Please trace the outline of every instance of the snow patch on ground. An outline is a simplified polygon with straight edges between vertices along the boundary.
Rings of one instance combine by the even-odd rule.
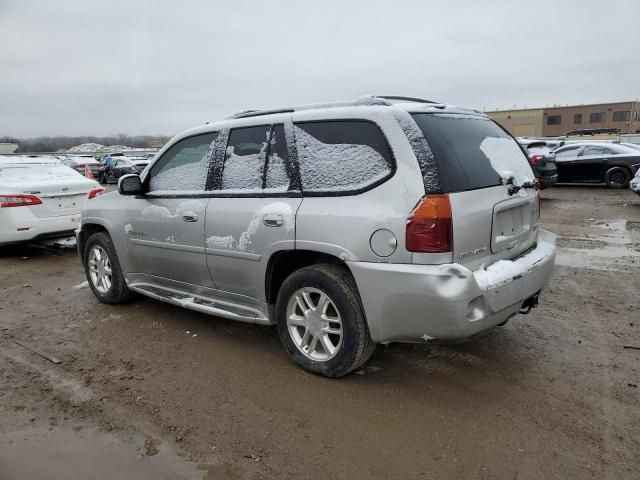
[[[72,287],[75,290],[77,290],[85,288],[89,286],[89,285],[88,281],[85,281],[81,283]]]
[[[43,244],[49,247],[66,248],[75,248],[77,244],[76,236],[72,236],[64,238],[44,241]]]

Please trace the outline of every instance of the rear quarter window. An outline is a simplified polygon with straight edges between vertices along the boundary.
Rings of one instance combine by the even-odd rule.
[[[319,193],[324,192],[358,192],[375,186],[391,176],[393,172],[394,162],[388,142],[378,126],[369,121],[342,120],[338,121],[307,122],[294,124],[294,133],[301,181],[303,192]]]
[[[460,114],[412,114],[414,119],[424,135],[435,157],[439,172],[441,192],[449,193],[472,190],[500,185],[509,177],[513,177],[518,184],[534,180],[534,174],[523,151],[515,140],[491,120],[485,117]]]

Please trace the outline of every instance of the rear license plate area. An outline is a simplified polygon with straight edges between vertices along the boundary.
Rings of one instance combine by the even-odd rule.
[[[492,229],[492,252],[496,253],[513,247],[520,243],[528,234],[531,229],[532,213],[532,209],[528,199],[522,199],[525,201],[514,204],[510,202],[504,205],[499,204],[494,207],[494,215]]]

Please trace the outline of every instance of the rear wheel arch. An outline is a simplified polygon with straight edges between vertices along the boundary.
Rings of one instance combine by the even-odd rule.
[[[275,305],[279,290],[287,277],[292,273],[302,268],[320,263],[336,265],[344,269],[353,279],[353,274],[345,262],[339,258],[329,254],[321,252],[309,250],[282,250],[274,253],[269,259],[265,275],[265,293],[266,303],[270,305]]]
[[[614,165],[606,171],[604,180],[608,187],[613,188],[625,188],[628,184],[630,180],[633,176],[631,169],[624,165]],[[615,177],[620,177],[624,173],[624,182],[614,181]]]

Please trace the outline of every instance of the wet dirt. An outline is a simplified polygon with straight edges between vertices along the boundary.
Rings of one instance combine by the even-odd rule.
[[[543,191],[542,226],[559,234],[558,264],[551,284],[542,294],[540,307],[471,342],[452,346],[401,345],[380,346],[366,367],[345,379],[329,380],[306,373],[291,363],[281,348],[274,329],[218,319],[142,298],[126,305],[110,306],[98,303],[88,287],[74,251],[50,252],[45,248],[15,247],[0,250],[0,479],[5,480],[32,478],[193,478],[197,479],[320,478],[470,478],[493,479],[640,478],[640,351],[623,347],[640,345],[638,302],[640,275],[637,229],[626,227],[640,221],[640,198],[628,191],[565,187]],[[23,341],[63,361],[57,365],[13,341]]]

